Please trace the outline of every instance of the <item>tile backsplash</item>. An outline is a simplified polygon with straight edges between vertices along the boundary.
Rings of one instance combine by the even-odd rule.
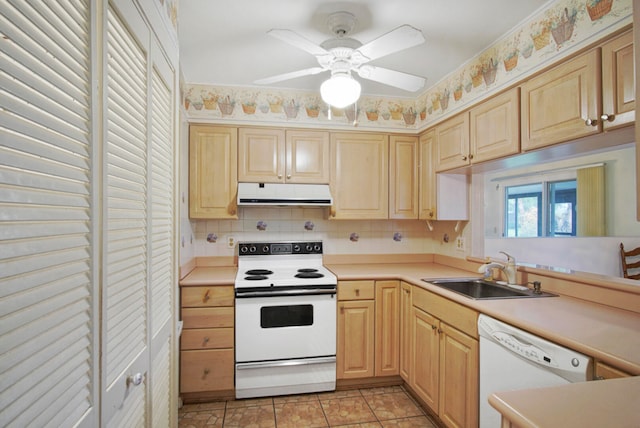
[[[436,252],[464,257],[465,253],[455,249],[455,237],[464,235],[464,229],[460,228],[459,233],[454,230],[455,222],[434,222],[434,230],[430,231],[425,221],[417,220],[328,220],[328,208],[308,208],[288,207],[264,208],[244,207],[239,210],[239,218],[235,220],[201,220],[193,221],[195,234],[194,249],[195,256],[233,256],[236,250],[235,243],[241,241],[322,240],[326,254],[385,254],[430,253]],[[450,242],[442,240],[446,234]]]

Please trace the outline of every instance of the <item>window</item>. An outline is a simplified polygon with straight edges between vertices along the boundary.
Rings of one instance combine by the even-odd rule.
[[[572,236],[576,236],[577,217],[576,212],[576,179],[524,184],[505,187],[505,237]]]

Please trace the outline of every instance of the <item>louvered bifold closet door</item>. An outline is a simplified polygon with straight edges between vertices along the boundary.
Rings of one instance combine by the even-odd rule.
[[[172,415],[170,411],[171,395],[171,337],[173,326],[173,294],[177,280],[174,275],[174,190],[174,142],[173,93],[172,89],[174,78],[173,71],[154,44],[152,44],[151,56],[152,62],[150,120],[151,149],[150,153],[151,199],[151,216],[150,295],[151,367],[151,392],[152,396],[151,423],[153,427],[169,427]]]
[[[98,334],[97,302],[93,297],[97,291],[93,265],[94,249],[93,227],[95,206],[92,186],[91,113],[90,7],[87,1],[4,1],[0,3],[0,399],[0,426],[62,427],[96,425]]]
[[[134,7],[116,10],[110,2],[107,11],[106,34],[106,52],[105,111],[106,119],[104,189],[105,194],[103,276],[103,391],[102,425],[106,426],[137,427],[147,424],[148,342],[147,319],[148,279],[147,204],[147,152],[148,148],[147,129],[147,93],[148,89],[147,50],[149,36],[144,22]],[[137,385],[133,377],[141,375],[141,383]]]

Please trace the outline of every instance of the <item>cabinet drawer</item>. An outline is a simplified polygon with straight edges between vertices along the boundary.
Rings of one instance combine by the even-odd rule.
[[[181,359],[180,364],[180,389],[181,393],[192,392],[215,391],[232,390],[234,387],[234,353],[233,349],[224,349],[220,350],[196,350],[182,351],[180,354]]]
[[[338,286],[338,300],[373,300],[375,296],[374,280],[367,280],[365,281],[339,281]]]
[[[182,308],[183,329],[198,328],[209,328],[232,327],[234,326],[234,307],[220,307],[216,308]]]
[[[419,287],[414,287],[412,297],[414,306],[434,316],[474,338],[478,339],[477,324],[478,313],[474,310],[433,293]]]
[[[233,348],[234,344],[234,328],[203,328],[201,329],[184,329],[181,336],[181,350],[197,350],[212,349]]]
[[[234,306],[234,286],[205,286],[203,287],[183,287],[181,290],[181,307],[200,307],[223,306]]]

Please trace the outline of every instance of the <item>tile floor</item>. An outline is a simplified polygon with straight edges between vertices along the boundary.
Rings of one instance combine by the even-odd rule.
[[[236,400],[184,405],[179,412],[179,428],[275,428],[354,427],[371,428],[375,427],[432,428],[438,427],[401,386],[394,386],[322,393],[251,399]]]

